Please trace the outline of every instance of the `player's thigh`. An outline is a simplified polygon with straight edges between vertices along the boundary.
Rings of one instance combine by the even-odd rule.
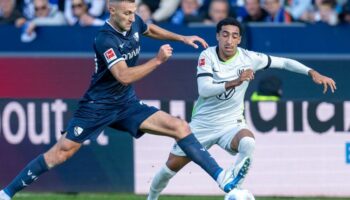
[[[231,154],[234,155],[238,152],[238,146],[240,139],[247,136],[255,138],[254,137],[253,133],[248,129],[246,125],[242,124],[244,125],[238,125],[224,128],[220,134],[219,132],[220,137],[218,140],[217,144]]]
[[[178,156],[171,153],[170,153],[167,161],[166,164],[169,169],[175,172],[178,172],[180,170],[191,161],[190,159],[185,156]]]
[[[242,128],[244,129],[239,130],[235,136],[233,138],[231,142],[231,149],[235,151],[239,151],[238,150],[239,143],[242,138],[247,137],[255,138],[253,133],[248,129],[246,128]]]
[[[172,137],[176,139],[182,138],[189,134],[191,132],[188,123],[183,120],[180,119],[172,116],[162,111],[158,111],[149,117],[141,123],[140,128],[141,130],[152,134],[168,136]]]

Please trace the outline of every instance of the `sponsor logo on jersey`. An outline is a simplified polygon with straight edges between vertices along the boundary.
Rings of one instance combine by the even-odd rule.
[[[107,50],[104,54],[105,58],[107,61],[108,62],[109,62],[117,58],[117,57],[113,49],[111,48]]]
[[[128,53],[122,55],[122,56],[125,60],[129,60],[136,56],[138,56],[140,52],[140,45],[139,47]]]
[[[205,58],[201,58],[199,61],[198,65],[201,67],[205,65]]]
[[[84,129],[78,126],[75,126],[74,129],[74,135],[77,137],[82,133]]]
[[[222,100],[227,100],[231,98],[235,92],[235,88],[233,88],[221,94],[216,96],[217,99]]]

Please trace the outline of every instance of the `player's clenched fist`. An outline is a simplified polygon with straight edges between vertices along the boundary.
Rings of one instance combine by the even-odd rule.
[[[242,82],[245,81],[250,81],[254,79],[254,71],[251,69],[247,69],[245,70],[241,73],[239,78],[241,82],[242,80]]]
[[[232,88],[239,86],[245,81],[250,81],[254,79],[254,71],[251,69],[245,69],[247,70],[243,70],[239,77],[239,78],[236,79],[231,81],[226,82],[225,85],[226,90]]]
[[[172,55],[173,49],[169,44],[164,44],[166,45],[162,45],[159,50],[157,57],[157,61],[158,60],[162,63],[168,60]]]

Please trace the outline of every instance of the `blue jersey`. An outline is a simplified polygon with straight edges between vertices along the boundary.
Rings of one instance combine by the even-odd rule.
[[[118,62],[124,60],[127,64],[129,68],[135,66],[137,60],[140,52],[140,36],[147,30],[147,26],[137,14],[130,30],[124,33],[118,31],[107,21],[98,33],[95,39],[94,45],[95,57],[95,72],[92,78],[90,86],[84,96],[82,101],[101,103],[122,104],[130,101],[137,100],[136,94],[132,85],[123,85],[114,77],[110,71],[111,67]]]

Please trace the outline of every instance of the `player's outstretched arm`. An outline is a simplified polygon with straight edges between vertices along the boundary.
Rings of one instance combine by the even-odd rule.
[[[326,76],[322,75],[316,71],[295,60],[287,58],[278,57],[270,56],[271,60],[271,67],[274,68],[278,68],[285,69],[290,71],[299,73],[307,75],[309,75],[316,84],[322,84],[324,87],[323,93],[326,93],[328,89],[329,86],[333,94],[336,89],[336,84],[334,80]]]
[[[317,84],[323,85],[324,88],[323,93],[326,93],[328,89],[328,86],[331,90],[333,94],[334,93],[336,89],[336,84],[334,80],[333,79],[326,76],[322,75],[316,71],[314,70],[309,70],[308,74],[311,76],[312,80]]]
[[[128,85],[141,79],[146,76],[154,70],[161,64],[167,61],[172,55],[172,51],[173,51],[172,47],[168,44],[161,46],[157,55],[157,56],[143,64],[136,66],[132,67],[128,67],[125,61],[120,61],[113,65],[110,69],[110,70],[112,74],[118,81],[124,85]]]
[[[209,47],[205,40],[197,36],[185,36],[174,33],[166,30],[158,26],[153,24],[149,24],[148,26],[148,30],[143,34],[145,35],[152,38],[163,40],[169,40],[182,42],[195,48],[198,48],[198,45],[194,42],[198,42],[205,48]]]

